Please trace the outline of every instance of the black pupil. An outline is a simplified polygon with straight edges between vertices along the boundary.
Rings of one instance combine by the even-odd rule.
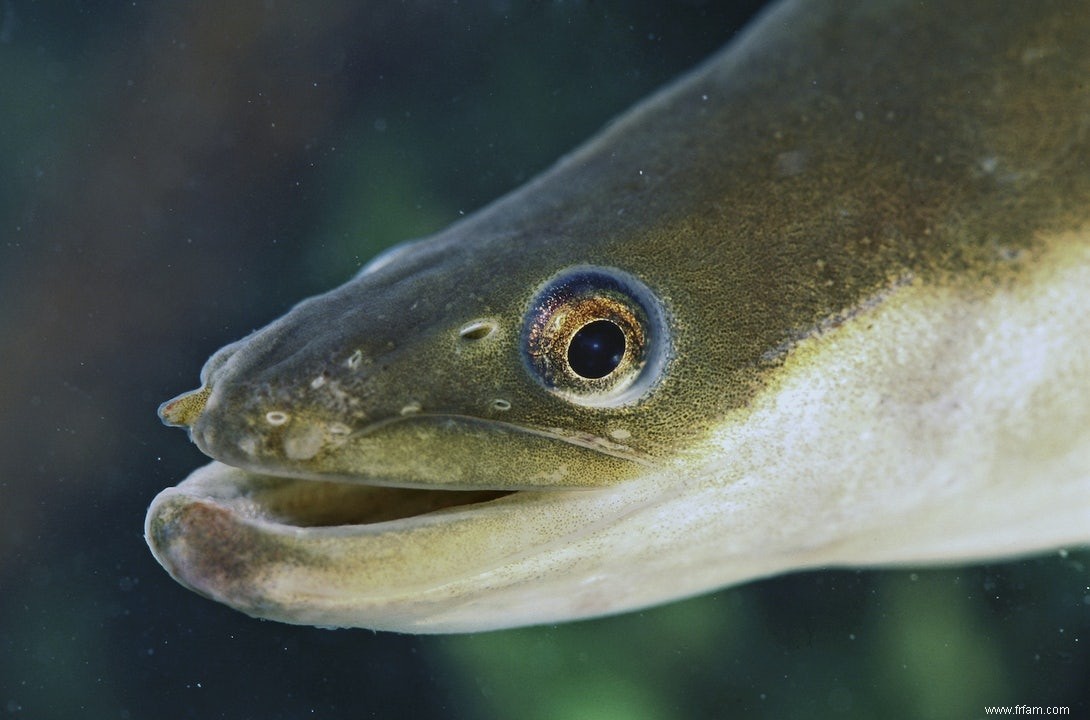
[[[618,367],[624,354],[626,345],[625,336],[620,327],[608,320],[596,320],[585,325],[574,334],[568,348],[567,358],[572,371],[584,378],[593,379],[605,377]]]

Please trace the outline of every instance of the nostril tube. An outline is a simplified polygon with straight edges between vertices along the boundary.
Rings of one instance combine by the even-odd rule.
[[[165,425],[180,427],[191,427],[203,411],[211,391],[210,386],[206,385],[200,389],[184,393],[160,405],[158,414]]]

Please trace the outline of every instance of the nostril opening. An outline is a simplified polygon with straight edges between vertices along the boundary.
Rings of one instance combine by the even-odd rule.
[[[487,320],[475,320],[463,326],[459,331],[459,337],[464,340],[473,341],[482,339],[493,333],[496,329],[496,325],[493,321]]]
[[[270,411],[265,414],[265,419],[268,424],[274,426],[280,426],[285,424],[290,420],[290,415],[282,411]]]

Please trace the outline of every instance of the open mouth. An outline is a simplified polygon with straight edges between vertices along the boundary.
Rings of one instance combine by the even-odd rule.
[[[230,503],[237,511],[254,519],[302,528],[359,525],[367,525],[416,517],[439,511],[484,503],[513,494],[515,491],[481,490],[436,490],[375,486],[352,483],[257,475],[248,475],[245,487],[236,487],[241,495]]]
[[[297,624],[434,632],[468,631],[587,614],[604,602],[591,585],[541,594],[541,583],[568,588],[571,568],[596,552],[592,538],[628,518],[646,504],[638,483],[625,491],[623,482],[653,472],[654,462],[629,447],[585,432],[533,427],[455,414],[415,413],[345,433],[341,424],[315,421],[302,414],[259,408],[255,415],[228,412],[207,386],[164,403],[159,413],[167,424],[187,428],[196,445],[214,460],[154,497],[145,519],[145,539],[158,562],[184,587],[253,616]]]
[[[566,583],[565,569],[583,556],[572,548],[632,509],[632,503],[610,491],[456,490],[410,489],[269,475],[214,461],[198,469],[178,485],[161,491],[151,504],[145,522],[145,538],[158,562],[183,586],[253,616],[285,622],[330,627],[362,627],[420,632],[455,632],[565,615],[569,594],[543,595],[533,589],[542,572],[557,573],[557,582]],[[579,605],[584,615],[591,605]]]
[[[588,468],[584,474],[594,477],[611,476],[651,462],[624,445],[584,433],[532,427],[447,413],[420,413],[377,422],[355,435],[363,442],[375,442],[370,449],[374,454],[391,453],[394,465],[450,468],[456,474],[439,488],[424,485],[436,479],[399,476],[366,478],[355,474],[352,464],[330,465],[322,475],[284,462],[275,452],[271,463],[255,460],[255,449],[267,444],[281,450],[293,441],[282,432],[286,419],[272,424],[278,433],[260,441],[249,440],[249,451],[243,442],[215,443],[196,423],[207,419],[211,388],[208,384],[163,403],[158,411],[165,424],[185,428],[199,447],[216,460],[165,495],[229,511],[237,522],[295,528],[363,527],[413,519],[481,506],[527,490],[557,492],[592,489],[594,484],[569,482],[571,467]],[[420,427],[433,435],[458,434],[478,444],[467,460],[487,466],[493,475],[490,482],[479,477],[457,477],[456,468],[466,467],[467,453],[422,453],[432,465],[403,450],[419,440]],[[530,473],[503,441],[557,455],[557,446],[564,455],[553,467]],[[378,431],[398,434],[374,439]],[[342,432],[335,434],[340,444],[347,439]],[[510,477],[521,477],[522,483],[510,483]],[[408,482],[420,482],[416,487],[404,487]]]

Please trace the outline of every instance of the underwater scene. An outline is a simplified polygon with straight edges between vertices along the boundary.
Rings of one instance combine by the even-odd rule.
[[[1074,547],[983,563],[813,570],[779,575],[644,609],[594,619],[464,634],[417,635],[362,629],[325,629],[256,619],[190,591],[165,572],[144,542],[144,519],[151,499],[209,460],[180,430],[163,426],[156,412],[162,402],[200,385],[199,370],[216,351],[277,319],[300,301],[346,282],[386,247],[436,233],[530,180],[637,102],[714,54],[762,10],[762,3],[685,0],[283,2],[47,3],[7,0],[0,4],[0,556],[0,719],[53,720],[376,718],[553,718],[659,720],[688,718],[977,718],[999,713],[1090,717],[1090,550]]]

